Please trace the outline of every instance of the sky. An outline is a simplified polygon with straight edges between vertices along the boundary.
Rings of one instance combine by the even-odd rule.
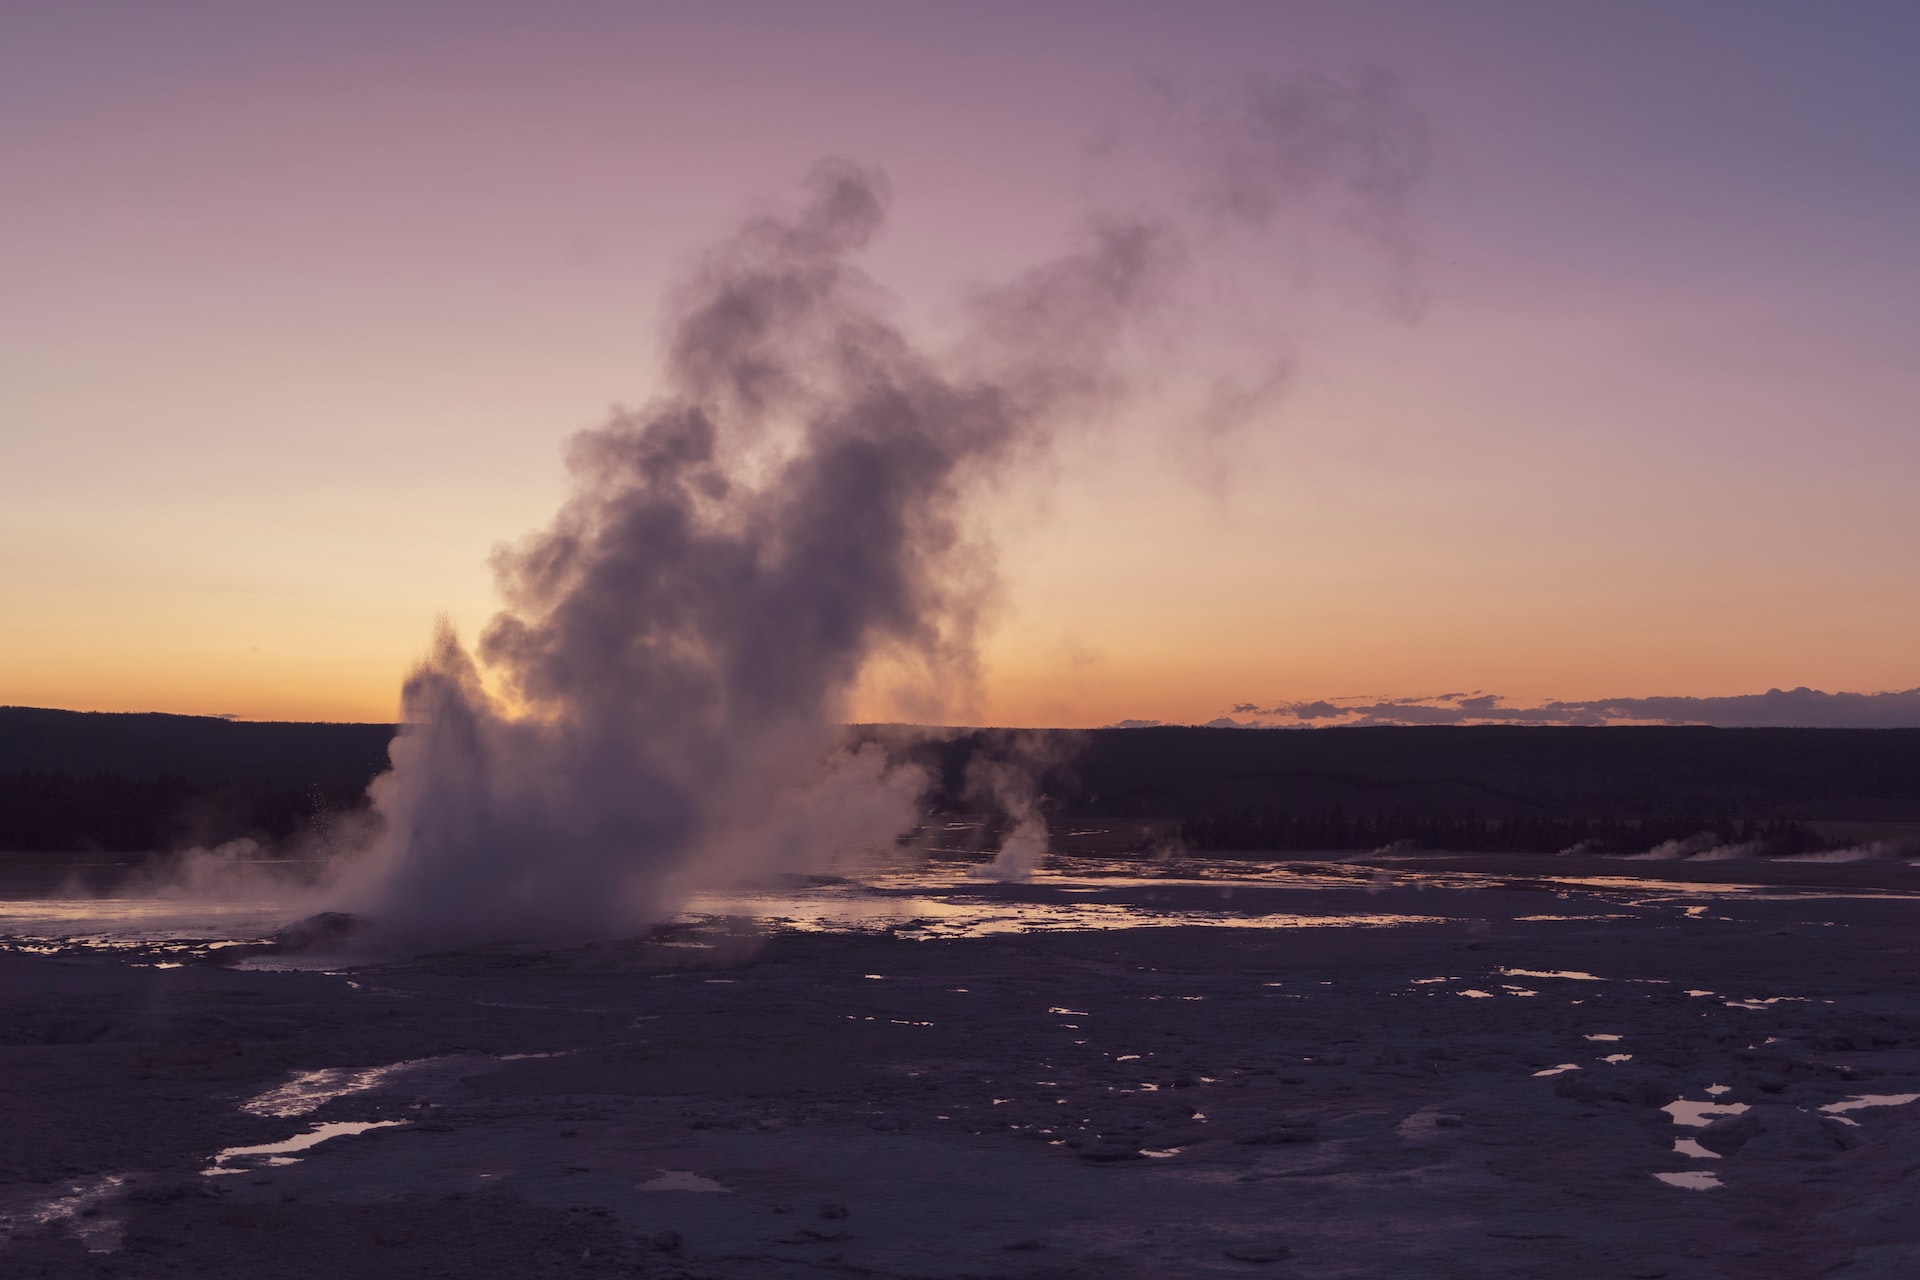
[[[495,609],[489,553],[543,525],[564,497],[566,440],[655,392],[662,310],[708,243],[788,197],[814,160],[843,156],[887,173],[893,206],[867,266],[929,342],[954,329],[969,294],[1055,252],[1090,210],[1178,201],[1195,137],[1168,131],[1169,108],[1273,77],[1391,75],[1426,123],[1431,155],[1409,209],[1409,257],[1391,269],[1332,217],[1263,239],[1219,237],[1183,359],[1284,361],[1287,389],[1221,438],[1173,410],[1178,386],[1132,401],[1103,434],[1071,437],[976,508],[999,556],[979,689],[953,714],[974,723],[1089,726],[1123,721],[1325,723],[1537,710],[1548,720],[1827,714],[1837,722],[1920,723],[1920,698],[1838,703],[1764,690],[1898,694],[1920,684],[1920,360],[1920,147],[1920,9],[1907,3],[974,3],[148,5],[15,0],[0,22],[0,705],[386,721],[440,614],[471,636]]]

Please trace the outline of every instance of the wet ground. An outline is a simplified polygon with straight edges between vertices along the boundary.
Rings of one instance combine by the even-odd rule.
[[[378,965],[253,949],[285,921],[262,906],[97,899],[0,903],[0,1274],[28,1276],[1179,1276],[1920,1276],[1920,901],[1908,865],[1753,869],[1538,858],[1194,863],[1068,860],[1029,885],[982,884],[953,864],[888,876],[806,881],[705,902],[677,926],[640,940],[561,948],[501,947]]]

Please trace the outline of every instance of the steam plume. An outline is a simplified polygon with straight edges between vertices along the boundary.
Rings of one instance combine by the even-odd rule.
[[[1041,801],[1039,780],[1046,769],[1060,765],[1067,750],[1061,738],[1029,733],[1001,734],[998,742],[985,742],[969,764],[966,793],[1003,813],[1011,825],[994,859],[975,870],[977,878],[1021,882],[1031,878],[1047,857],[1050,847],[1049,831]]]
[[[388,827],[366,885],[387,924],[414,945],[507,934],[596,934],[659,915],[690,888],[803,862],[845,844],[885,844],[913,826],[923,779],[874,748],[839,748],[849,693],[873,659],[893,657],[934,680],[971,680],[979,556],[962,524],[964,498],[1112,386],[1109,357],[1130,316],[1149,304],[1170,257],[1169,235],[1146,222],[1098,224],[1081,247],[982,302],[987,329],[945,362],[916,349],[887,316],[884,296],[849,260],[881,227],[887,191],[879,175],[837,162],[816,168],[798,213],[759,219],[711,254],[684,294],[670,343],[665,397],[575,438],[568,458],[575,491],[550,527],[494,559],[504,609],[480,637],[479,656],[499,683],[490,691],[479,666],[447,629],[403,689],[405,729],[374,795]]]
[[[502,608],[470,653],[445,626],[403,690],[403,731],[373,795],[384,829],[351,883],[352,905],[373,913],[403,946],[443,945],[505,936],[595,936],[663,917],[696,890],[808,865],[845,847],[888,848],[914,827],[926,779],[876,746],[851,747],[842,729],[854,689],[879,666],[935,693],[970,689],[992,550],[968,530],[971,498],[1041,450],[1065,423],[1099,419],[1126,391],[1120,354],[1135,323],[1167,302],[1187,256],[1172,226],[1153,217],[1091,218],[1074,249],[977,298],[972,331],[949,352],[918,347],[891,318],[887,297],[853,262],[883,224],[888,192],[879,173],[833,161],[816,167],[794,212],[757,218],[711,252],[673,300],[661,397],[574,438],[568,456],[573,492],[548,528],[494,557]],[[1016,819],[1007,870],[1028,871],[1046,847],[1032,793],[1007,776],[991,788]],[[1286,172],[1288,183],[1345,180],[1352,168],[1338,142]]]

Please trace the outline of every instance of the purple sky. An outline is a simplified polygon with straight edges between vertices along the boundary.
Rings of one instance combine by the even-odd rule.
[[[1390,70],[1427,117],[1435,149],[1412,219],[1427,307],[1412,324],[1391,313],[1387,273],[1338,229],[1205,245],[1229,283],[1191,339],[1204,364],[1281,347],[1296,371],[1290,391],[1224,444],[1166,428],[1149,397],[1095,450],[1064,442],[1047,473],[1013,485],[979,514],[1001,545],[1004,585],[976,718],[1031,723],[1207,719],[1234,706],[1497,688],[1513,706],[1659,696],[1731,697],[1769,689],[1898,690],[1920,685],[1919,251],[1920,8],[1904,3],[996,4],[7,4],[0,21],[0,703],[380,719],[440,611],[470,634],[491,610],[487,550],[543,522],[560,498],[565,437],[651,394],[662,292],[742,214],[779,204],[822,154],[882,166],[895,192],[889,229],[867,263],[926,335],[950,331],[967,290],[1053,252],[1087,210],[1170,200],[1188,178],[1164,106],[1231,92],[1250,77]]]

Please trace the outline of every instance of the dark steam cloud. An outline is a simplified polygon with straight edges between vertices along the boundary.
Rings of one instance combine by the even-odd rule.
[[[1384,69],[1372,68],[1341,77],[1315,73],[1249,77],[1225,100],[1193,102],[1170,90],[1165,96],[1205,207],[1222,219],[1262,231],[1315,201],[1329,201],[1337,219],[1380,251],[1391,271],[1389,294],[1393,309],[1405,319],[1415,319],[1426,306],[1413,208],[1432,162],[1433,136],[1426,116],[1412,104],[1399,77]]]
[[[1411,324],[1427,307],[1414,205],[1433,161],[1433,130],[1394,73],[1372,67],[1344,75],[1308,72],[1248,76],[1224,96],[1197,98],[1160,83],[1157,129],[1184,166],[1191,192],[1209,232],[1251,233],[1270,243],[1277,229],[1298,235],[1329,221],[1357,237],[1386,268],[1384,298],[1391,315]],[[1188,424],[1194,477],[1216,491],[1230,487],[1234,463],[1218,447],[1270,417],[1294,385],[1298,365],[1292,351],[1272,345],[1266,328],[1256,324],[1244,335],[1252,348],[1236,367],[1214,373]],[[1304,265],[1321,246],[1296,244]]]
[[[1190,265],[1190,241],[1157,216],[1092,217],[1072,250],[974,299],[971,332],[948,352],[920,347],[894,321],[887,295],[853,263],[884,222],[888,190],[879,173],[835,161],[816,168],[795,211],[755,219],[711,252],[673,298],[661,397],[575,438],[567,456],[573,492],[549,527],[494,557],[503,606],[470,653],[445,627],[403,690],[405,728],[373,793],[384,831],[357,867],[347,895],[401,946],[447,945],[503,937],[602,935],[664,917],[695,893],[773,870],[801,870],[853,850],[885,856],[915,827],[926,778],[873,744],[853,748],[843,728],[855,690],[882,676],[932,708],[951,706],[976,684],[975,639],[993,581],[991,548],[971,528],[969,504],[1013,468],[1040,458],[1065,425],[1100,423],[1128,392],[1124,351],[1141,320],[1163,309]],[[1376,137],[1379,121],[1402,109],[1392,91],[1312,82],[1221,119],[1220,163],[1249,167],[1225,197],[1237,218],[1276,218],[1282,201],[1336,185],[1359,201],[1363,235],[1388,243],[1405,163]],[[1022,875],[1045,853],[1045,829],[1013,757],[977,782],[1013,820],[1000,870]]]
[[[1143,223],[1099,225],[1083,247],[982,301],[989,328],[956,359],[942,362],[917,349],[888,318],[884,295],[848,261],[881,227],[887,190],[879,175],[836,162],[816,169],[797,214],[758,220],[710,255],[681,298],[662,400],[575,438],[568,459],[575,491],[550,527],[494,559],[504,609],[480,637],[479,656],[494,685],[448,631],[404,687],[404,732],[375,796],[389,829],[370,884],[385,924],[414,945],[497,935],[597,934],[648,918],[689,891],[771,868],[800,868],[851,845],[884,845],[914,826],[921,776],[889,764],[877,748],[837,750],[852,689],[874,659],[898,659],[931,681],[971,680],[979,557],[962,524],[964,498],[1110,388],[1109,353],[1131,316],[1150,303],[1167,258],[1163,233]]]

